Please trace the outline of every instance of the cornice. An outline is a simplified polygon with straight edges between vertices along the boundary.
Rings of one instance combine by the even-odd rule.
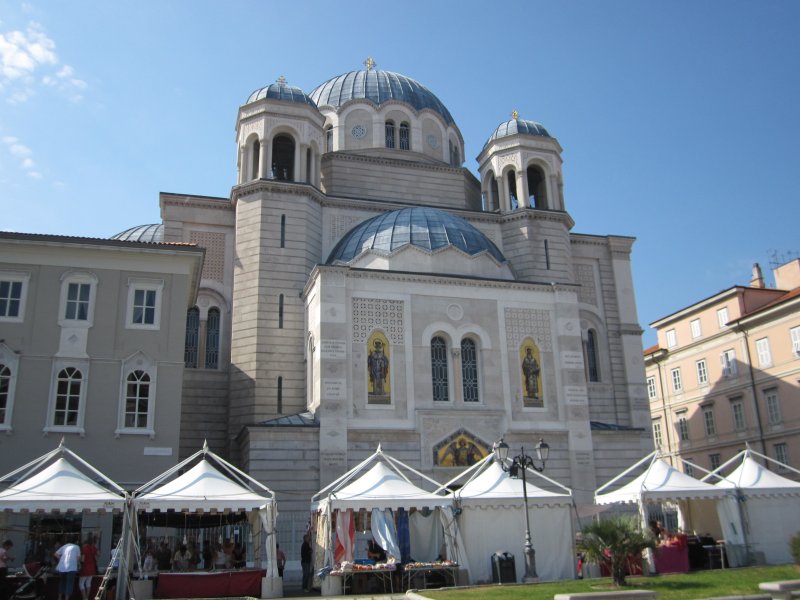
[[[533,208],[523,207],[515,210],[501,213],[493,213],[499,216],[499,222],[504,223],[522,220],[543,220],[555,222],[564,225],[570,230],[574,225],[574,222],[570,215],[564,211],[545,210]]]
[[[462,174],[467,174],[477,181],[477,179],[469,170],[464,167],[454,167],[440,161],[436,163],[406,160],[401,158],[389,157],[381,157],[369,155],[355,154],[350,151],[342,151],[338,151],[325,153],[322,158],[322,162],[329,161],[346,161],[359,162],[387,166],[391,165],[395,166],[399,165],[411,168],[422,168],[429,171]],[[414,154],[430,159],[430,156],[415,151]],[[404,152],[414,152],[412,151],[401,151]]]
[[[187,195],[167,193],[162,192],[159,199],[162,207],[166,205],[175,206],[183,206],[190,205],[194,207],[199,207],[216,210],[232,210],[234,206],[231,199],[227,198]]]

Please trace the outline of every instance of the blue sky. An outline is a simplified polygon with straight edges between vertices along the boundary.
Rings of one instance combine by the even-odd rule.
[[[106,237],[137,224],[159,222],[158,192],[165,191],[227,197],[235,178],[235,121],[237,108],[252,91],[283,76],[307,92],[331,77],[361,67],[366,56],[374,56],[379,68],[410,75],[434,91],[451,111],[466,141],[466,166],[475,173],[477,155],[490,132],[516,108],[522,117],[543,123],[564,149],[565,200],[577,232],[636,236],[633,255],[634,278],[645,347],[655,341],[649,322],[732,285],[748,283],[752,263],[760,262],[768,274],[771,260],[797,257],[800,120],[800,1],[730,1],[449,1],[246,2],[242,1],[28,2],[0,0],[0,230]]]

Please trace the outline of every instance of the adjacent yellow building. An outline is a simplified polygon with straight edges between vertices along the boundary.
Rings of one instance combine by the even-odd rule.
[[[658,343],[644,352],[647,387],[655,445],[673,456],[671,460],[689,474],[703,476],[690,463],[711,471],[731,458],[748,444],[756,450],[796,468],[800,454],[800,259],[795,259],[774,269],[776,289],[766,288],[759,265],[754,265],[750,286],[734,286],[651,323],[657,331]],[[784,476],[797,479],[797,474],[784,468]]]

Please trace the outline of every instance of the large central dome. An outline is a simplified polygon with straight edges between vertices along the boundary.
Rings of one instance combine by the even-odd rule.
[[[449,246],[453,246],[472,256],[485,252],[492,256],[498,263],[505,263],[506,259],[493,242],[466,220],[446,212],[428,207],[412,207],[393,211],[376,216],[361,223],[348,232],[339,242],[328,257],[327,265],[339,262],[349,263],[366,251],[371,250],[387,255],[406,246],[411,245],[429,251],[435,251]]]
[[[451,114],[441,101],[426,87],[415,80],[401,74],[380,70],[359,70],[340,75],[321,84],[310,93],[310,98],[320,107],[327,105],[337,108],[354,99],[366,99],[378,106],[390,100],[405,102],[418,111],[426,108],[434,111],[440,115],[448,125],[454,123]]]

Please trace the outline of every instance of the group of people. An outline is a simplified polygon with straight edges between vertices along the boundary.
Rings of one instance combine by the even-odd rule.
[[[56,564],[55,569],[59,576],[58,600],[67,600],[71,597],[74,590],[76,578],[78,580],[78,584],[83,600],[88,600],[90,595],[93,576],[98,573],[98,549],[93,535],[90,534],[86,536],[83,546],[79,546],[75,541],[78,537],[72,539],[66,538],[53,554]]]
[[[246,554],[244,546],[240,543],[235,543],[226,538],[223,543],[212,543],[208,540],[203,542],[202,549],[198,550],[197,544],[191,542],[181,544],[173,552],[166,541],[162,541],[158,547],[149,546],[145,552],[142,569],[145,575],[152,575],[159,571],[180,571],[238,569],[246,566]]]

